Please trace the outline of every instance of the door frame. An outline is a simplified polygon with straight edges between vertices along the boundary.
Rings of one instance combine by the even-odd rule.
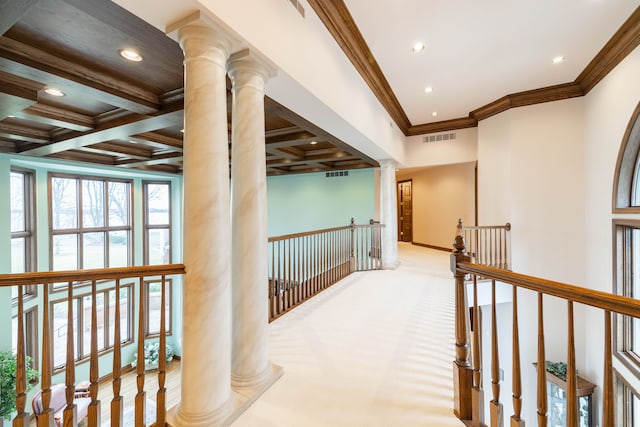
[[[411,238],[410,243],[413,243],[413,186],[412,179],[404,179],[396,182],[397,202],[397,225],[398,229],[397,234],[397,238],[399,242],[404,242],[404,240],[401,240],[402,232],[402,223],[400,219],[401,217],[401,209],[400,205],[401,199],[401,194],[400,188],[401,184],[407,183],[411,183],[411,201],[412,209],[410,229],[411,229]]]

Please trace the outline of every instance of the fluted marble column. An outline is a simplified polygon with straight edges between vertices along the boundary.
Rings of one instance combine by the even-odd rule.
[[[185,55],[184,118],[184,262],[186,270],[184,285],[181,386],[181,402],[168,417],[172,426],[216,426],[228,417],[234,406],[230,384],[231,318],[230,267],[231,263],[229,198],[229,179],[226,86],[226,65],[229,54],[229,44],[222,33],[200,21],[194,21],[178,28],[178,38]]]
[[[387,269],[396,267],[398,263],[397,254],[397,243],[398,239],[397,228],[397,187],[395,174],[396,162],[391,159],[378,160],[380,167],[380,203],[381,215],[380,220],[385,226],[382,230],[382,246],[383,268]]]
[[[228,66],[232,84],[232,265],[232,365],[231,376],[233,389],[259,388],[272,377],[272,371],[268,356],[268,318],[267,213],[264,106],[264,87],[266,80],[275,72],[270,66],[245,49],[231,56]]]

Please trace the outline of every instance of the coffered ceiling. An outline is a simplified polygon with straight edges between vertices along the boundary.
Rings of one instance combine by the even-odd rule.
[[[100,0],[8,0],[1,3],[0,24],[0,152],[70,160],[137,169],[181,173],[183,149],[183,56],[180,47],[163,33],[110,1]],[[265,101],[266,155],[268,175],[348,169],[377,166],[376,162],[267,97]],[[119,51],[134,45],[144,57],[140,62],[127,61],[119,55]],[[59,89],[65,96],[53,96],[45,91],[51,88]]]

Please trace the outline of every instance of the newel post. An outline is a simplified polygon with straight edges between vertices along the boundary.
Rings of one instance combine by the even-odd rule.
[[[473,384],[472,377],[473,371],[469,361],[469,328],[466,290],[465,279],[465,274],[459,271],[457,267],[458,263],[464,261],[470,261],[470,257],[465,254],[465,243],[461,228],[460,222],[458,225],[458,231],[453,244],[454,252],[450,255],[451,271],[453,272],[455,280],[455,295],[456,315],[455,320],[456,342],[456,358],[453,363],[454,385],[454,413],[460,420],[470,420],[472,417],[472,404],[471,393]]]

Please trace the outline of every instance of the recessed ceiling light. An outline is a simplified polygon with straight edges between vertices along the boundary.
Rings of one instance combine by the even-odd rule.
[[[58,89],[53,87],[49,87],[45,89],[45,91],[46,93],[52,96],[61,97],[65,96],[65,93]]]
[[[435,112],[432,112],[432,116],[434,116],[434,117],[438,115],[437,111],[433,111]]]
[[[130,60],[128,61],[138,62],[142,61],[142,56],[137,52],[133,50],[127,49],[121,49],[120,51],[119,49],[119,54],[125,59]]]
[[[434,89],[430,86],[427,86],[425,89],[425,93],[431,93],[433,90]]]
[[[557,56],[552,59],[552,62],[555,64],[557,64],[562,62],[566,59],[565,58],[564,56]]]
[[[413,45],[412,50],[414,52],[419,52],[425,49],[425,44],[421,42],[417,42]]]
[[[15,118],[15,115],[8,115],[8,118]]]
[[[318,141],[312,141],[311,140],[310,145],[314,145],[318,144]]]

